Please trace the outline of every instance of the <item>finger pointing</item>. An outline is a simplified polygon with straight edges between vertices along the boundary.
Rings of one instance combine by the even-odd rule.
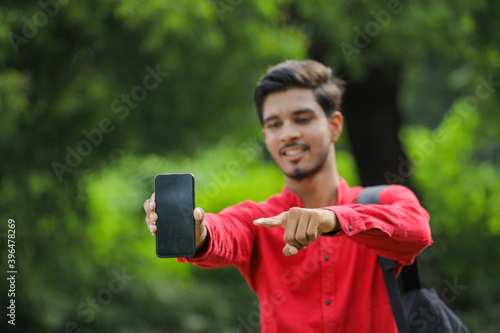
[[[286,221],[286,217],[288,212],[284,212],[276,216],[267,218],[260,218],[254,221],[253,223],[258,226],[273,227],[280,226],[284,226],[284,225]]]

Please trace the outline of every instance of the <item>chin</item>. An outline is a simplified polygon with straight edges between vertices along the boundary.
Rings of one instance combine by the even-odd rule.
[[[300,181],[304,179],[315,175],[322,170],[325,165],[325,162],[321,163],[318,163],[314,165],[298,165],[301,163],[297,163],[285,169],[281,168],[282,172],[288,177],[292,179]]]
[[[300,181],[316,173],[318,171],[315,169],[306,169],[296,166],[298,167],[290,168],[287,170],[283,170],[282,168],[282,172],[286,175],[285,176],[294,180]]]

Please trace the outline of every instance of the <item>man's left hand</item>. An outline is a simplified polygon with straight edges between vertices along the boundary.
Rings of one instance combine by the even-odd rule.
[[[323,209],[310,209],[294,207],[287,211],[276,216],[267,218],[261,218],[254,221],[254,224],[258,226],[272,227],[281,226],[284,230],[283,238],[287,244],[283,249],[284,256],[291,256],[297,254],[299,249],[303,249],[317,239],[321,234],[330,232],[334,230],[340,230],[338,226],[337,217],[335,213],[331,211]]]

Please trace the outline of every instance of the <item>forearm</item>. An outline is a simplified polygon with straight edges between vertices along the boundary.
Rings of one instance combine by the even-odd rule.
[[[337,235],[346,237],[360,244],[375,250],[377,253],[405,264],[410,264],[418,253],[432,243],[429,224],[429,214],[421,207],[416,198],[409,190],[396,187],[388,190],[383,197],[380,205],[362,205],[356,204],[344,206],[334,206],[326,208],[335,212],[341,230]]]
[[[192,258],[180,258],[179,262],[190,262],[204,268],[214,268],[232,265],[241,268],[248,264],[252,244],[253,234],[243,222],[228,217],[223,215],[206,213],[204,222],[206,233],[197,240],[197,249],[196,256]]]

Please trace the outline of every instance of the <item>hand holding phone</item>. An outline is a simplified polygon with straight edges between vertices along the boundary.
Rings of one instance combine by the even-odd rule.
[[[160,174],[155,177],[155,209],[157,217],[156,224],[156,253],[158,257],[163,258],[194,257],[196,250],[195,223],[193,213],[195,207],[194,192],[194,178],[192,174]]]

